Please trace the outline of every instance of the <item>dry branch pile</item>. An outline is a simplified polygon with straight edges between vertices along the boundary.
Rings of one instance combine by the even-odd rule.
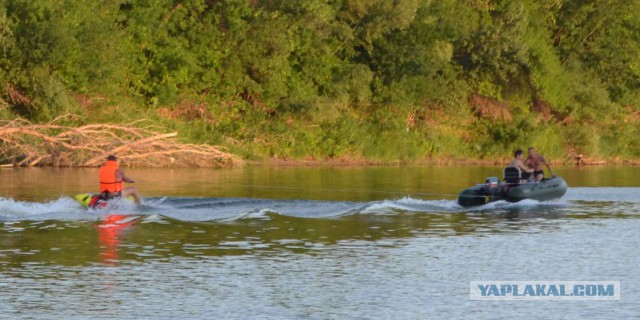
[[[101,165],[109,154],[117,155],[122,165],[127,166],[164,167],[206,167],[229,166],[240,159],[214,146],[206,145],[181,144],[174,139],[178,133],[159,133],[156,128],[149,126],[140,128],[141,120],[124,125],[106,124],[91,124],[75,128],[56,124],[59,119],[46,124],[35,124],[23,119],[17,119],[10,121],[0,121],[0,159],[2,163],[18,166],[71,166],[88,167]]]

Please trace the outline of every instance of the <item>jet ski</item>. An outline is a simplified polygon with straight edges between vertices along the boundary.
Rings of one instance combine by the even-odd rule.
[[[121,199],[120,197],[109,199],[104,199],[100,194],[86,193],[82,193],[75,196],[75,200],[82,205],[89,209],[95,209],[102,208],[108,205],[112,201],[116,200]],[[134,197],[130,196],[124,199],[134,202]]]

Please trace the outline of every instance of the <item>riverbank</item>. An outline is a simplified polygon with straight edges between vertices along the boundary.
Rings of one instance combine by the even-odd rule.
[[[629,142],[629,136],[621,136],[617,133],[593,130],[587,137],[587,129],[581,128],[582,138],[575,136],[572,127],[563,127],[558,124],[542,124],[529,131],[526,140],[524,134],[511,143],[500,143],[489,134],[469,135],[484,121],[470,117],[466,126],[456,126],[452,118],[444,117],[430,124],[424,123],[409,130],[398,123],[383,130],[371,124],[354,127],[340,121],[324,128],[305,123],[292,123],[283,128],[275,121],[252,127],[250,133],[244,130],[224,131],[225,127],[210,125],[202,126],[180,120],[165,122],[156,119],[142,120],[121,124],[102,122],[87,124],[78,124],[69,115],[48,123],[33,123],[21,118],[0,121],[0,166],[92,167],[99,165],[108,154],[118,154],[124,167],[216,167],[250,165],[289,166],[392,166],[421,165],[506,165],[511,159],[512,150],[534,144],[552,165],[640,165],[640,159],[634,158],[634,142]]]
[[[511,158],[493,159],[456,159],[443,157],[418,160],[402,161],[381,161],[366,159],[338,158],[334,159],[292,159],[274,158],[262,160],[245,161],[246,165],[255,166],[294,167],[304,167],[325,166],[334,167],[367,166],[466,166],[500,166],[508,164]],[[549,163],[553,165],[572,166],[640,166],[640,160],[614,158],[605,160],[589,160],[579,163],[575,160],[571,161],[567,160],[553,159],[548,159]]]
[[[151,161],[137,162],[134,154],[132,159],[125,156],[121,157],[122,167],[146,167],[150,168],[167,167],[228,167],[251,166],[292,167],[351,167],[396,166],[506,166],[512,159],[507,157],[492,159],[463,159],[447,157],[434,157],[416,160],[382,160],[344,157],[323,159],[305,158],[301,159],[287,158],[270,158],[255,160],[243,160],[233,154],[227,154],[228,158],[222,163],[215,162],[210,165],[197,164],[192,161],[184,162],[172,157],[168,160],[164,158]],[[571,166],[640,166],[640,159],[624,159],[618,157],[609,159],[587,159],[579,162],[575,159],[547,159],[550,165]],[[0,163],[0,168],[27,167],[93,167],[99,164],[99,160],[91,165],[71,164],[62,165],[50,161],[29,165],[17,163]]]

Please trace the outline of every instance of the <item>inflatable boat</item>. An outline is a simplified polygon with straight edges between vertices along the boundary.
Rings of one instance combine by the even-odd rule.
[[[480,206],[492,202],[502,200],[510,202],[516,202],[527,199],[531,199],[541,201],[545,201],[560,198],[566,193],[568,186],[564,179],[558,176],[553,177],[539,181],[530,181],[523,179],[523,175],[518,168],[506,168],[503,182],[500,182],[497,177],[490,177],[486,179],[484,184],[480,184],[466,189],[461,192],[458,198],[458,204],[464,207]]]

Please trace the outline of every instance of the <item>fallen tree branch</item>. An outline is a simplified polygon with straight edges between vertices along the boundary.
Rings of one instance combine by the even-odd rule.
[[[149,143],[154,141],[177,136],[176,132],[172,133],[159,135],[131,142],[108,151],[94,157],[85,162],[83,166],[90,166],[101,160],[105,159],[108,155],[113,154],[117,154],[121,152],[135,147],[142,144]]]
[[[194,166],[198,167],[229,166],[242,161],[233,155],[222,151],[219,146],[183,144],[176,141],[177,132],[163,133],[156,131],[150,126],[141,128],[136,126],[140,121],[122,125],[112,124],[93,124],[77,127],[70,127],[54,123],[66,117],[60,117],[46,124],[33,124],[26,120],[20,118],[9,121],[0,121],[0,166],[9,163],[16,166],[99,166],[109,154],[118,155],[123,166]]]

